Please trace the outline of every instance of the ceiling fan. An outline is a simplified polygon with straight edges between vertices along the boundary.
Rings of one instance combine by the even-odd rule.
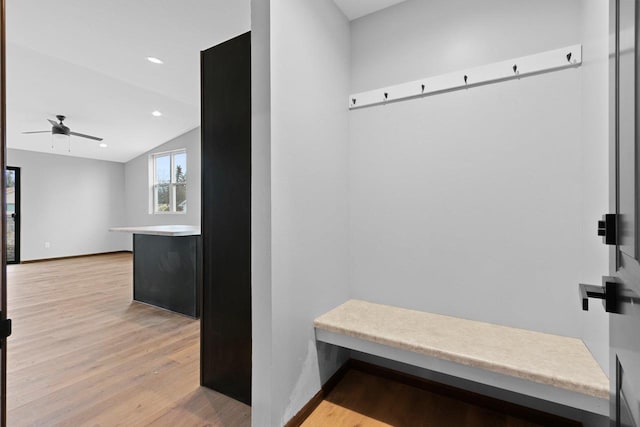
[[[104,139],[97,137],[80,133],[72,132],[70,128],[64,125],[63,122],[66,118],[64,115],[56,115],[56,118],[60,121],[57,123],[53,120],[47,119],[52,126],[51,130],[41,131],[35,131],[21,132],[24,134],[52,133],[50,134],[54,135],[60,135],[73,136],[85,138],[97,141],[101,141]]]

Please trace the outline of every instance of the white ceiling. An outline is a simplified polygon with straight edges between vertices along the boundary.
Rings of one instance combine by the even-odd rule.
[[[334,1],[348,18],[349,20],[353,20],[363,16],[380,10],[402,2],[407,0],[334,0]]]
[[[46,120],[62,113],[68,117],[65,123],[74,131],[103,137],[109,148],[99,149],[97,142],[71,137],[71,153],[59,152],[68,155],[124,162],[200,125],[199,100],[199,52],[250,29],[250,0],[61,0],[7,0],[7,147],[51,153],[51,138],[49,134],[21,135],[23,131],[51,129]],[[155,65],[146,60],[147,55],[164,59],[165,65]],[[158,119],[150,114],[156,109],[164,115]]]

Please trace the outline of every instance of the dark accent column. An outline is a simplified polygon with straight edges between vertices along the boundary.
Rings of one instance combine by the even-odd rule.
[[[251,402],[251,136],[251,43],[250,32],[201,52],[202,116],[202,218],[203,284],[201,326],[201,384],[247,404]]]

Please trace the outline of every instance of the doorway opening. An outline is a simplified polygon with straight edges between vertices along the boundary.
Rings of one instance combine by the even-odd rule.
[[[21,213],[20,202],[20,167],[6,167],[6,190],[6,208],[5,212],[6,220],[6,260],[7,264],[20,264],[20,217]]]
[[[14,210],[6,211],[8,221],[17,220],[14,250],[7,270],[9,316],[13,319],[13,332],[8,341],[7,392],[8,424],[114,424],[126,419],[128,424],[147,425],[200,424],[215,417],[227,424],[250,425],[250,407],[200,385],[200,320],[133,301],[132,236],[108,231],[122,226],[200,225],[200,52],[250,29],[250,13],[247,2],[197,0],[189,8],[172,1],[160,0],[152,4],[117,1],[102,4],[80,5],[70,2],[54,5],[42,0],[7,2],[7,163],[17,167],[26,215],[21,218],[18,193]],[[181,149],[187,153],[189,180],[186,185],[188,208],[178,193],[173,199],[173,212],[149,212],[149,155]],[[184,168],[168,186],[179,192],[188,169]],[[162,260],[167,268],[175,267],[171,254]],[[57,115],[65,115],[64,125],[55,120]],[[65,49],[49,49],[53,44]]]

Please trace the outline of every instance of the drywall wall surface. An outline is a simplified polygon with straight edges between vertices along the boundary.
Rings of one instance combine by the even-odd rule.
[[[352,297],[410,308],[570,336],[581,337],[583,320],[577,285],[582,277],[584,232],[592,236],[594,230],[585,230],[582,223],[584,200],[582,125],[581,68],[569,69],[350,112],[350,268]],[[578,1],[485,0],[480,2],[438,0],[427,2],[412,0],[352,22],[352,88],[353,92],[566,46],[580,42],[580,5]]]
[[[595,233],[596,222],[603,214],[608,213],[609,171],[607,163],[609,144],[609,2],[597,0],[582,0],[581,37],[583,45],[582,86],[581,88],[582,106],[581,131],[582,165],[582,205],[581,230],[582,246],[580,283],[601,284],[601,277],[609,272],[608,257],[609,249]],[[583,339],[607,374],[609,367],[609,318],[601,304],[591,302],[589,312],[582,312],[583,326]]]
[[[272,302],[272,361],[271,426],[281,426],[298,412],[347,356],[335,348],[316,346],[313,319],[348,299],[348,113],[344,100],[348,97],[349,77],[349,22],[332,0],[282,0],[271,4],[271,212]]]
[[[351,93],[359,92],[500,61],[559,48],[580,42],[579,37],[580,13],[579,0],[546,0],[531,2],[524,0],[482,0],[478,1],[458,0],[410,0],[352,21],[352,60]]]
[[[20,167],[21,177],[21,261],[118,251],[127,249],[127,239],[123,234],[108,232],[109,228],[123,223],[125,218],[124,177],[124,165],[120,163],[12,149],[7,149],[7,165]],[[44,247],[48,241],[49,247]]]
[[[125,226],[162,225],[180,224],[200,226],[201,204],[201,149],[200,128],[198,127],[131,160],[125,164],[126,192],[126,222]],[[149,156],[158,153],[186,148],[187,156],[187,213],[163,214],[149,214],[150,185],[149,180]]]
[[[252,105],[252,123],[251,162],[252,166],[251,189],[251,277],[252,293],[251,297],[252,311],[252,379],[251,420],[254,427],[269,426],[271,419],[272,355],[271,232],[271,96],[270,49],[270,0],[252,0],[251,5]]]

